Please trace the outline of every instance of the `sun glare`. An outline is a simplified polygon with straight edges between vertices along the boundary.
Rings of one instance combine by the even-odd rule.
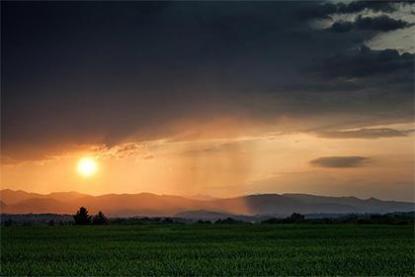
[[[90,177],[94,175],[97,172],[98,168],[97,162],[92,158],[90,157],[85,157],[83,158],[82,158],[78,161],[77,170],[80,175],[84,177]]]

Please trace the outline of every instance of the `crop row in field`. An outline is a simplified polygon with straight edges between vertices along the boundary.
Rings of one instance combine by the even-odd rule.
[[[1,229],[1,275],[205,275],[414,275],[414,232],[413,225],[397,226],[385,225],[249,225],[193,225],[86,226],[35,226],[31,227],[15,226]]]

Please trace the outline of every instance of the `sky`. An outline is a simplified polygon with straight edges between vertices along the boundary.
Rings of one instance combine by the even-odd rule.
[[[327,2],[313,1],[233,2],[11,2],[1,1],[1,187],[43,193],[62,191],[75,191],[93,194],[150,192],[160,194],[230,196],[261,193],[303,193],[414,201],[414,134],[415,4],[408,2]],[[87,157],[95,161],[98,171],[92,176],[83,176],[76,170],[80,159]]]

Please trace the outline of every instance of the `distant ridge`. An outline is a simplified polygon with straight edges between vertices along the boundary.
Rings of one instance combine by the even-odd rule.
[[[178,214],[214,217],[220,214],[228,214],[246,216],[258,215],[273,216],[287,216],[294,212],[306,214],[315,214],[380,213],[415,211],[415,203],[395,201],[385,201],[373,198],[361,199],[354,197],[335,197],[304,194],[259,194],[220,199],[199,199],[170,195],[160,195],[149,193],[127,194],[109,194],[94,196],[73,192],[58,192],[47,194],[30,193],[22,191],[15,191],[8,189],[0,190],[1,212],[13,214],[34,213],[50,213],[71,214],[81,206],[85,206],[92,212],[102,211],[109,216],[173,216]]]

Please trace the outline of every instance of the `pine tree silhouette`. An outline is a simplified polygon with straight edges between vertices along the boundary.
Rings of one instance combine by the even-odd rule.
[[[109,222],[106,216],[100,211],[99,211],[97,215],[94,216],[92,220],[92,224],[97,225],[105,225],[109,223]]]
[[[88,215],[88,211],[86,208],[82,207],[81,207],[73,217],[74,217],[75,223],[77,225],[87,225],[91,223],[91,216]]]

